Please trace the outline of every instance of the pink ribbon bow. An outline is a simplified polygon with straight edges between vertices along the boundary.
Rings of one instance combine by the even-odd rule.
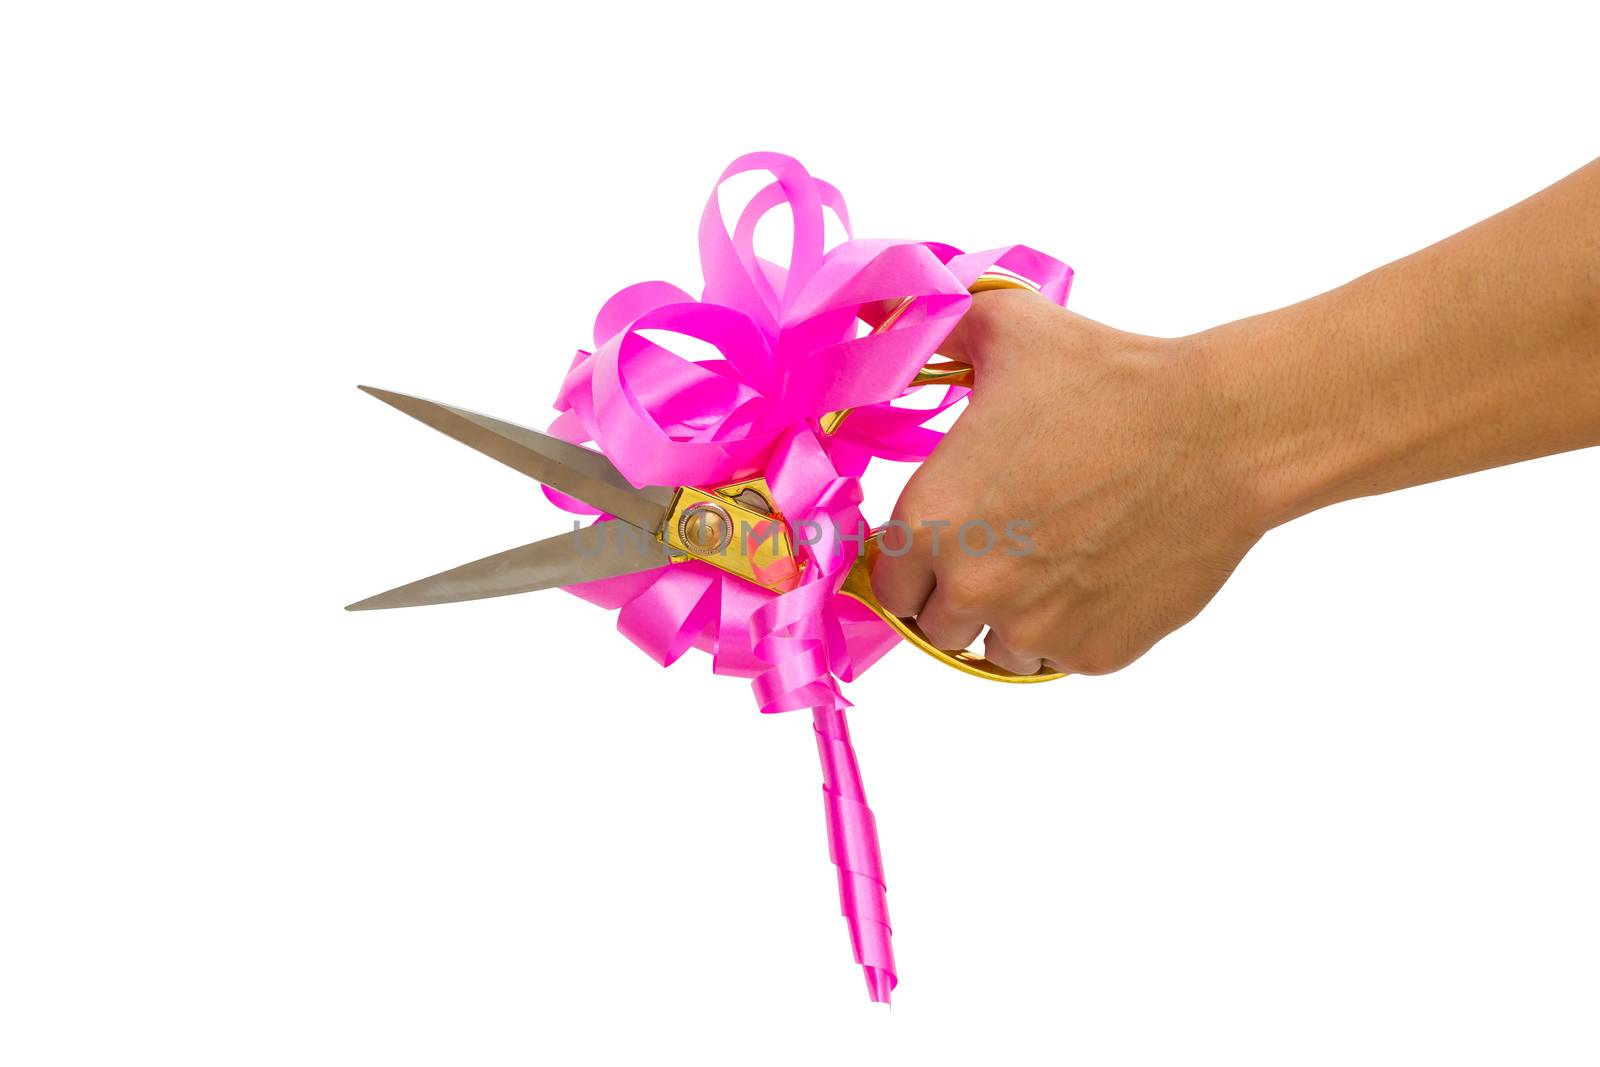
[[[579,351],[558,394],[552,433],[574,443],[594,442],[634,485],[714,486],[763,475],[790,526],[821,535],[799,549],[807,559],[800,587],[778,595],[698,560],[572,587],[568,591],[618,613],[618,629],[664,667],[693,647],[712,653],[714,673],[749,677],[763,713],[811,708],[822,762],[830,851],[838,870],[842,907],[873,1001],[887,1001],[896,983],[881,860],[844,714],[850,705],[837,683],[854,679],[887,652],[898,636],[869,610],[837,590],[854,557],[848,546],[864,528],[859,478],[872,458],[916,462],[928,456],[942,435],[923,424],[967,394],[950,387],[934,407],[910,408],[893,405],[971,303],[966,288],[992,266],[1025,276],[1057,303],[1065,303],[1073,274],[1063,263],[1021,246],[970,254],[936,243],[853,239],[842,195],[786,155],[752,152],[725,169],[702,215],[699,236],[705,286],[699,301],[666,282],[643,282],[618,291],[598,312],[592,351]],[[762,217],[786,204],[792,217],[792,243],[787,267],[756,256],[753,236]],[[776,179],[752,198],[728,234],[717,192],[728,177],[763,169]],[[889,331],[867,334],[859,317],[863,306],[917,297]],[[652,338],[673,334],[711,345],[719,357],[689,361]],[[848,238],[829,250],[824,243],[824,209],[834,212]],[[820,432],[821,416],[847,407],[853,412],[831,436]],[[571,512],[593,515],[595,509],[548,489],[551,499]]]

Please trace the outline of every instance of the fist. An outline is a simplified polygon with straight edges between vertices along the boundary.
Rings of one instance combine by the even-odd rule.
[[[1249,478],[1221,440],[1198,349],[1193,343],[1124,334],[1057,307],[1035,293],[1013,290],[981,293],[940,351],[975,367],[974,393],[957,424],[904,488],[871,578],[882,605],[900,616],[914,616],[932,643],[947,649],[967,648],[986,630],[984,655],[1009,671],[1029,674],[1045,666],[1073,674],[1105,674],[1130,663],[1205,607],[1266,527],[1255,516]]]

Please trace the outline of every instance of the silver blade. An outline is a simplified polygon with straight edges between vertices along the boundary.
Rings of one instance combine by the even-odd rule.
[[[628,523],[608,520],[534,543],[515,548],[427,577],[347,606],[350,611],[404,607],[482,599],[563,586],[654,569],[669,563],[668,549],[656,539]]]
[[[658,486],[634,488],[604,455],[540,432],[480,414],[404,394],[365,386],[358,388],[460,442],[548,486],[652,533],[658,531],[671,506],[676,488]]]

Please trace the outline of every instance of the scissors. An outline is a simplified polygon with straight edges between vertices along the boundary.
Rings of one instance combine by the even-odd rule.
[[[799,586],[806,565],[763,477],[714,486],[633,486],[602,453],[487,415],[392,391],[360,385],[364,392],[512,469],[612,516],[587,526],[492,555],[403,585],[347,606],[352,611],[406,607],[483,599],[578,584],[699,560],[778,594]],[[1048,668],[1026,676],[1012,673],[971,651],[939,649],[927,639],[913,618],[898,617],[882,606],[872,592],[870,574],[879,546],[874,532],[846,574],[839,592],[866,606],[915,647],[948,666],[978,677],[1009,683],[1033,683],[1064,677]],[[926,365],[910,385],[972,385],[973,368],[953,360]],[[1032,286],[1015,276],[993,272],[976,281],[970,291]],[[888,330],[912,303],[910,297],[895,307],[874,332]],[[834,432],[849,410],[830,413],[820,421],[824,433]]]

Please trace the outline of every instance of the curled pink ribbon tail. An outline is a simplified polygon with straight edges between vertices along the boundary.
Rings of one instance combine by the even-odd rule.
[[[892,929],[887,909],[886,890],[875,820],[867,802],[844,711],[821,707],[814,710],[814,729],[824,777],[823,788],[830,856],[837,869],[842,914],[846,919],[857,963],[862,966],[870,996],[873,1002],[888,1003],[897,981],[891,941]]]

